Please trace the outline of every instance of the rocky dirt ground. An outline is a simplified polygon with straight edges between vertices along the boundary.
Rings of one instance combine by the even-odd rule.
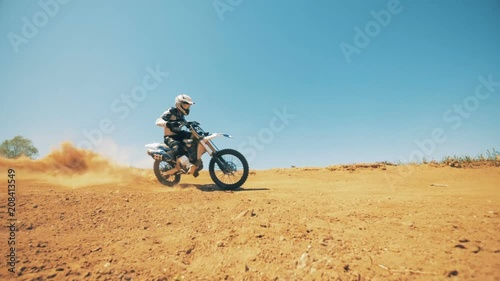
[[[342,167],[277,169],[264,171],[253,171],[243,188],[230,192],[221,190],[212,184],[207,171],[197,178],[184,177],[179,186],[172,188],[165,187],[156,182],[151,171],[117,167],[89,154],[76,153],[73,157],[64,151],[38,161],[0,161],[0,167],[6,181],[8,168],[15,168],[17,181],[16,194],[16,253],[18,261],[14,273],[8,272],[7,259],[9,230],[3,227],[0,236],[2,261],[0,280],[500,280],[500,167],[481,167],[462,169],[449,167],[364,165],[347,169]],[[7,197],[6,188],[1,188],[2,224],[7,225],[6,207]]]

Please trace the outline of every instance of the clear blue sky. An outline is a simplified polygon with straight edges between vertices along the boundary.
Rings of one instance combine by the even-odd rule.
[[[472,1],[412,1],[408,0],[346,1],[225,0],[213,1],[107,1],[55,0],[25,1],[3,0],[0,4],[0,141],[19,135],[32,139],[43,157],[65,140],[78,144],[86,140],[83,131],[95,132],[103,119],[107,130],[93,149],[126,164],[143,167],[153,165],[145,153],[144,143],[162,141],[162,129],[154,125],[155,120],[172,104],[175,96],[181,93],[189,94],[196,102],[188,119],[199,121],[207,131],[231,133],[236,139],[215,141],[221,147],[239,148],[250,160],[251,169],[297,166],[324,166],[342,163],[382,161],[407,161],[417,154],[440,161],[444,155],[476,155],[494,147],[500,150],[500,2],[492,0]],[[138,90],[148,76],[148,67],[166,73],[157,80],[147,80],[149,90],[140,97]],[[276,115],[285,109],[291,117],[285,125]],[[139,99],[126,102],[121,100],[122,95],[131,96],[133,91]],[[479,80],[480,76],[494,81],[485,87]],[[342,46],[354,52],[347,56]],[[453,108],[466,102],[465,108]],[[435,129],[435,140],[430,141]],[[423,146],[416,145],[426,139]]]

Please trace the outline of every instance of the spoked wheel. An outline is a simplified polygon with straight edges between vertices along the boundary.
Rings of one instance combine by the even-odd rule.
[[[209,172],[212,179],[218,186],[224,189],[232,190],[242,186],[248,177],[249,169],[247,161],[241,153],[232,149],[224,149],[215,153],[209,163]]]
[[[181,176],[180,174],[175,174],[164,176],[161,172],[162,169],[165,169],[165,166],[169,164],[165,161],[155,160],[154,165],[154,171],[155,175],[160,183],[167,186],[172,187],[177,184],[179,183]]]

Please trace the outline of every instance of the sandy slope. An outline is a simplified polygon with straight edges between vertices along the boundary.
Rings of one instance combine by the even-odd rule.
[[[414,167],[409,175],[402,177],[398,167],[366,168],[353,171],[334,171],[330,169],[282,169],[253,172],[243,189],[227,193],[213,186],[207,172],[198,178],[184,177],[180,186],[171,189],[158,185],[150,173],[124,168],[92,170],[92,161],[85,163],[90,167],[78,172],[74,179],[79,184],[71,184],[72,171],[60,172],[63,168],[46,172],[29,170],[25,162],[0,162],[1,171],[15,165],[18,179],[17,198],[17,253],[19,261],[14,274],[8,272],[2,260],[0,280],[221,280],[500,280],[500,168],[491,167],[468,169],[422,166]],[[1,255],[6,259],[8,231],[2,228],[0,240]],[[6,202],[6,191],[2,189],[0,206]],[[6,222],[5,212],[1,214],[2,225]],[[447,186],[430,186],[441,183]]]

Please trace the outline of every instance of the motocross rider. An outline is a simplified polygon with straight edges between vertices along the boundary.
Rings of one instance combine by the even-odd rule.
[[[182,93],[175,98],[175,105],[163,113],[161,117],[156,120],[156,125],[160,127],[164,127],[164,143],[172,149],[167,153],[174,161],[183,151],[182,144],[183,140],[191,138],[191,133],[186,131],[181,130],[182,128],[181,122],[186,122],[185,116],[189,114],[191,105],[195,104],[189,96]],[[190,163],[188,166],[188,173],[196,175],[197,169],[196,165]]]

